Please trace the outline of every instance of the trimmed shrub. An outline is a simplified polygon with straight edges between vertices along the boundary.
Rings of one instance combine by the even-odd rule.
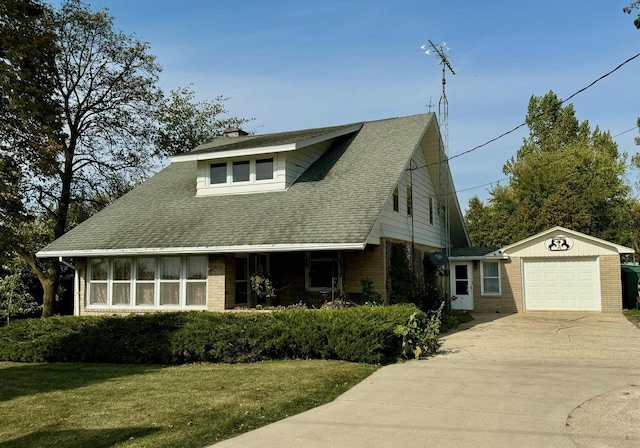
[[[388,363],[413,357],[420,342],[406,340],[417,332],[425,332],[429,321],[423,313],[412,305],[311,310],[299,309],[269,312],[225,313],[199,312],[156,313],[125,316],[83,317],[68,316],[16,321],[0,329],[0,360],[26,362],[89,362],[169,364],[199,362],[251,362],[273,359],[335,359],[367,363]]]

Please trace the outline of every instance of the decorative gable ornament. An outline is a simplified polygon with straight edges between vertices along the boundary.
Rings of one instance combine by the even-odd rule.
[[[573,241],[569,238],[562,235],[558,235],[547,239],[544,243],[547,250],[552,251],[567,251],[571,249],[574,245]]]

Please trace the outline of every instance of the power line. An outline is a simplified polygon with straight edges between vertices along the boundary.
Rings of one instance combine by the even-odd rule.
[[[431,163],[413,168],[414,169],[419,169],[427,167],[451,160],[473,152],[490,144],[512,133],[527,125],[525,121],[512,129],[505,132],[496,137],[485,142],[470,149],[444,159],[440,161]],[[638,53],[619,64],[613,69],[598,78],[586,86],[580,89],[565,99],[560,102],[561,105],[583,92],[590,88],[594,85],[612,74],[627,64],[640,56],[640,53]],[[532,117],[535,119],[539,118],[544,115],[544,112]]]
[[[613,136],[610,138],[615,138],[622,135],[632,131],[638,129],[638,127],[637,125],[627,130]]]
[[[481,188],[487,186],[492,186],[492,185],[509,179],[510,178],[506,177],[499,180],[494,181],[484,184],[476,186],[458,190],[455,191],[455,193],[458,193],[476,189]]]

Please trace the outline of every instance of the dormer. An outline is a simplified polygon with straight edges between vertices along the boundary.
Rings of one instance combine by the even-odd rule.
[[[221,136],[197,147],[190,152],[172,157],[171,163],[197,160],[197,181],[196,196],[243,194],[285,190],[295,182],[301,174],[317,160],[340,138],[359,131],[362,124],[350,125],[262,135],[251,135],[239,128],[229,129]]]

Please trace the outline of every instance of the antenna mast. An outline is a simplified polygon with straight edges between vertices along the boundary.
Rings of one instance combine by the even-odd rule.
[[[427,49],[425,44],[421,47],[427,55],[433,50],[439,59],[439,64],[442,65],[442,93],[439,101],[438,116],[438,120],[441,131],[441,142],[442,142],[438,156],[439,162],[439,209],[442,223],[441,228],[441,245],[448,258],[450,250],[450,211],[448,210],[450,191],[448,160],[448,148],[449,144],[448,127],[448,100],[446,94],[446,76],[447,68],[454,76],[455,73],[446,55],[449,49],[444,41],[439,47],[429,39],[429,45],[432,49]]]

